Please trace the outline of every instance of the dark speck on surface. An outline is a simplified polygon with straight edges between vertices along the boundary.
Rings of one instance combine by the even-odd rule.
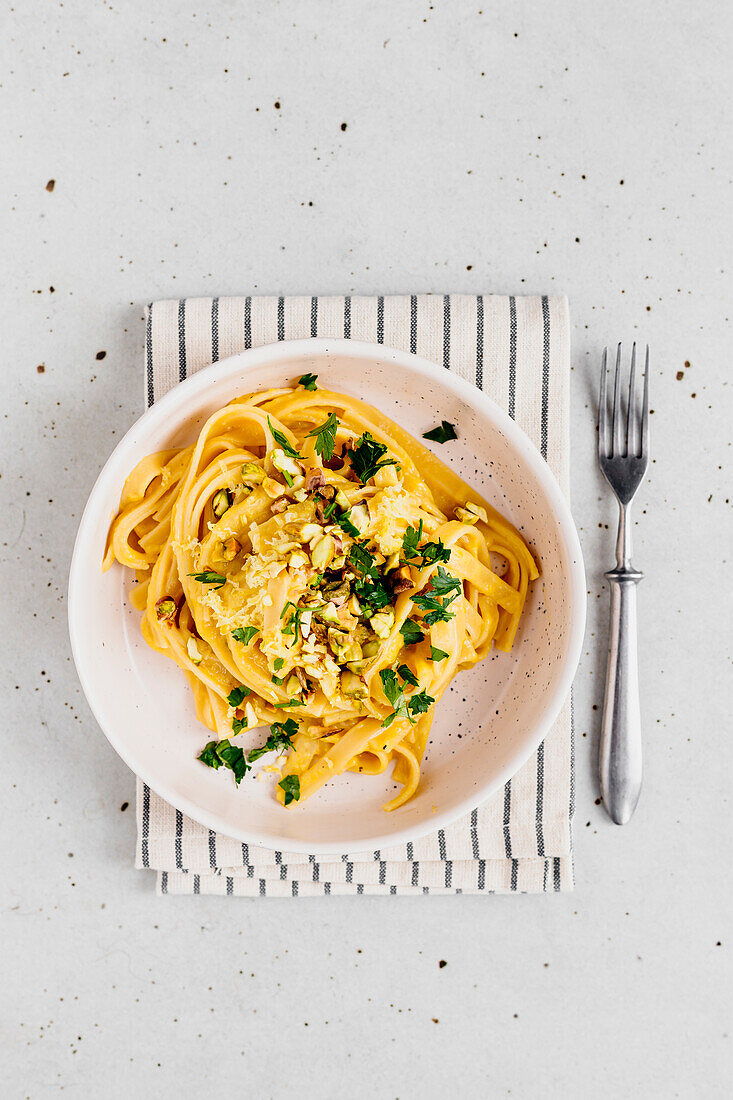
[[[46,185],[46,190],[49,192],[53,192],[55,185],[55,180],[53,179],[49,179]]]
[[[676,372],[676,379],[681,381],[684,377],[684,372],[680,370]]]
[[[120,811],[123,812],[127,809],[129,805],[129,801],[124,801],[120,807]]]
[[[106,351],[102,350],[101,350],[96,353],[96,359],[99,360],[103,360],[106,356]]]
[[[447,965],[447,961],[442,959],[441,959],[438,964],[441,969],[445,967]]]
[[[275,100],[274,107],[276,110],[280,110],[281,109],[281,105],[280,101],[276,101]]]
[[[342,132],[347,130],[347,124],[346,122],[342,122],[340,127]]]
[[[36,368],[37,372],[37,373],[41,374],[45,372],[45,364],[38,364]]]

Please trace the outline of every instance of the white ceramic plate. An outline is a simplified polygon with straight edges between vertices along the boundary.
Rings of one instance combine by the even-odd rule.
[[[140,418],[115,449],[94,486],[79,526],[70,575],[69,618],[73,654],[84,691],[101,729],[130,768],[170,803],[205,825],[238,839],[280,850],[321,854],[373,850],[415,838],[450,823],[493,794],[529,757],[547,733],[569,691],[580,653],[585,619],[585,583],[579,542],[567,503],[544,460],[524,433],[486,396],[451,373],[413,355],[381,346],[347,341],[305,340],[266,345],[210,366],[173,389]],[[520,529],[542,563],[542,574],[531,590],[512,654],[497,653],[457,677],[438,705],[417,796],[390,815],[380,808],[396,789],[388,776],[343,775],[303,805],[286,812],[275,800],[269,784],[246,780],[236,789],[229,773],[206,769],[195,757],[211,735],[196,719],[189,688],[180,669],[148,648],[140,635],[139,616],[126,599],[132,574],[116,565],[104,575],[100,568],[109,524],[117,510],[122,483],[139,459],[152,452],[192,442],[208,416],[238,394],[286,384],[308,371],[319,375],[319,385],[358,395],[418,437],[444,419],[457,425],[460,439],[447,445],[429,445]]]

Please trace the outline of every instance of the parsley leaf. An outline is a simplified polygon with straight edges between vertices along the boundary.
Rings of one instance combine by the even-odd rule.
[[[280,448],[289,456],[296,459],[302,459],[298,451],[294,449],[287,439],[284,434],[274,427],[268,415],[267,420],[273,438]]]
[[[408,705],[402,688],[393,669],[381,669],[380,678],[386,696],[394,711],[383,720],[382,727],[387,728],[397,718],[407,718],[412,721],[408,712]]]
[[[237,787],[250,768],[244,752],[241,748],[233,746],[227,738],[218,742],[212,741],[208,743],[198,757],[200,761],[210,767],[217,769],[222,766],[232,771]]]
[[[396,669],[398,674],[405,683],[408,683],[414,686],[418,686],[419,681],[407,665],[403,664]]]
[[[396,460],[391,458],[387,459],[382,458],[387,452],[387,447],[373,439],[369,432],[364,432],[353,449],[347,453],[353,469],[363,484],[367,484],[370,479],[383,467],[389,465],[397,465]]]
[[[279,657],[274,660],[273,665],[275,671],[278,671],[284,666],[285,662],[284,658]]]
[[[237,628],[232,631],[233,638],[245,645],[249,644],[258,632],[258,628],[252,626],[248,626],[243,628]]]
[[[433,590],[440,595],[447,596],[452,593],[449,598],[444,602],[446,606],[456,598],[460,593],[462,589],[461,581],[438,565],[436,572],[432,575],[431,582]]]
[[[429,565],[438,562],[445,562],[449,561],[451,554],[451,550],[444,545],[439,538],[436,542],[431,542],[424,545],[419,551],[423,557],[423,566]]]
[[[450,655],[448,653],[436,647],[430,646],[430,652],[431,660],[434,662],[440,662],[448,657]]]
[[[340,516],[335,517],[335,523],[343,529],[347,533],[353,537],[358,537],[359,531],[357,527],[351,522],[349,518],[351,511],[350,508],[348,511],[342,512]]]
[[[217,590],[222,587],[226,582],[227,578],[219,573],[208,571],[200,573],[187,574],[203,584],[215,584]]]
[[[281,780],[278,785],[284,792],[284,805],[287,806],[293,801],[299,801],[300,797],[300,781],[298,775],[288,775]]]
[[[400,628],[400,632],[403,636],[405,640],[405,646],[414,645],[423,641],[425,636],[423,632],[415,621],[407,618]]]
[[[248,687],[240,686],[233,689],[231,693],[227,697],[227,701],[231,707],[239,707],[243,700],[251,694],[251,691]]]
[[[454,425],[447,421],[443,420],[440,426],[435,428],[430,431],[423,434],[423,438],[442,444],[457,438],[457,436]]]
[[[414,693],[408,700],[408,708],[411,714],[418,714],[427,712],[432,704],[435,702],[435,699],[427,694],[424,690],[418,693]]]
[[[269,752],[292,747],[292,738],[298,731],[298,725],[293,719],[289,719],[284,723],[273,723],[270,728],[271,732],[264,744],[258,748],[252,750],[248,755],[248,760],[252,762]]]
[[[334,450],[336,433],[338,426],[338,420],[335,413],[330,413],[327,419],[323,424],[307,433],[307,437],[316,437],[315,449],[318,454],[327,461],[332,458]]]
[[[420,548],[418,545],[422,536],[423,522],[421,519],[417,529],[411,526],[407,528],[403,537],[403,551],[405,558],[410,559],[422,556],[422,565],[424,566],[449,560],[451,552],[440,539],[434,542],[428,542]]]
[[[391,596],[380,579],[358,578],[353,582],[353,591],[363,610],[370,615],[391,603]]]
[[[246,718],[244,719],[240,719],[235,717],[232,723],[232,727],[233,735],[236,736],[240,734],[242,730],[247,728],[248,723]]]
[[[427,613],[424,617],[424,621],[426,625],[431,625],[441,621],[448,621],[454,617],[454,614],[447,611],[444,606],[439,600],[431,596],[418,594],[412,597],[414,604],[419,608]]]
[[[359,542],[355,542],[350,548],[348,562],[359,572],[366,576],[374,578],[378,578],[378,572],[375,560],[372,554],[368,551],[363,543]]]
[[[309,391],[316,391],[316,382],[317,376],[311,373],[309,373],[300,377],[299,384]]]
[[[273,707],[277,709],[304,706],[306,705],[304,701],[300,700],[292,699],[286,702],[272,704]]]
[[[408,526],[403,536],[403,551],[406,558],[412,558],[418,556],[418,543],[422,537],[423,523],[421,518],[418,528]]]

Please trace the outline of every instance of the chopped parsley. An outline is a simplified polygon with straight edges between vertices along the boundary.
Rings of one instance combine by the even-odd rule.
[[[284,792],[284,805],[287,806],[294,801],[299,801],[300,797],[300,781],[298,775],[288,775],[281,780],[278,785]]]
[[[428,626],[440,621],[449,621],[455,615],[447,610],[448,606],[458,597],[462,589],[461,581],[438,565],[436,572],[431,578],[431,590],[433,594],[419,594],[412,597],[414,604],[428,614],[424,615],[424,621]]]
[[[273,707],[277,709],[304,706],[306,705],[304,701],[300,700],[292,699],[286,702],[272,704]]]
[[[440,662],[447,658],[450,655],[448,653],[436,647],[430,646],[430,654],[432,662]]]
[[[311,373],[309,373],[300,377],[299,384],[309,391],[316,391],[316,384],[317,376]]]
[[[248,755],[250,763],[271,751],[281,750],[292,747],[292,738],[298,733],[299,725],[291,718],[284,723],[273,723],[270,727],[270,735],[264,745],[251,751]]]
[[[279,657],[274,660],[273,665],[275,671],[278,671],[284,666],[285,662],[284,658]]]
[[[431,578],[432,589],[439,594],[445,596],[452,593],[446,603],[452,602],[461,593],[461,581],[456,577],[448,572],[439,565],[436,571]]]
[[[391,603],[391,597],[380,576],[375,558],[366,548],[365,544],[360,542],[354,542],[349,551],[349,563],[358,575],[353,584],[353,591],[366,614],[371,615]]]
[[[250,768],[244,750],[231,744],[227,738],[218,742],[214,741],[209,742],[199,755],[198,759],[208,766],[217,770],[222,766],[232,771],[237,787]]]
[[[251,694],[251,689],[244,686],[240,686],[233,689],[231,693],[227,697],[228,704],[233,707],[239,707],[243,700]]]
[[[232,723],[232,727],[233,735],[236,736],[240,734],[242,730],[247,728],[248,723],[246,718],[242,719],[235,717]]]
[[[334,518],[334,522],[339,526],[347,533],[353,537],[358,537],[359,533],[360,533],[357,527],[350,521],[349,517],[352,511],[349,509]]]
[[[288,456],[299,460],[302,457],[297,450],[294,449],[287,439],[284,434],[274,427],[268,415],[267,420],[273,438],[278,445]]]
[[[413,601],[417,607],[426,613],[424,616],[424,623],[429,626],[441,621],[448,621],[454,618],[454,614],[447,611],[444,605],[437,599],[431,596],[418,594],[412,597]]]
[[[270,751],[279,751],[292,747],[292,739],[298,731],[299,726],[292,718],[283,723],[273,723],[270,727],[270,734],[265,743],[247,753],[241,748],[231,745],[229,739],[209,742],[197,757],[202,763],[217,770],[222,766],[232,771],[237,787],[251,767],[251,763]],[[235,735],[246,727],[246,723],[235,719],[233,730]]]
[[[333,457],[336,433],[338,426],[338,419],[334,413],[330,413],[327,419],[323,424],[307,433],[307,437],[316,437],[315,447],[317,454],[327,461]]]
[[[435,699],[427,694],[424,690],[418,693],[414,693],[408,700],[408,709],[411,714],[417,714],[426,713],[435,701]]]
[[[423,520],[421,519],[417,528],[410,526],[405,531],[402,544],[405,557],[409,559],[418,556],[418,544],[422,536],[423,524]]]
[[[403,537],[403,552],[406,559],[413,559],[421,556],[423,567],[438,562],[447,562],[450,558],[451,551],[443,543],[440,539],[434,542],[429,542],[422,546],[418,547],[422,534],[423,522],[421,519],[417,529],[411,526],[407,528]]]
[[[423,438],[442,444],[457,438],[457,436],[454,425],[447,421],[443,420],[441,425],[423,434]]]
[[[327,520],[330,516],[335,510],[337,506],[336,500],[333,500],[324,511],[324,520]]]
[[[293,488],[292,487],[294,484],[294,479],[286,470],[281,471],[284,478],[289,487]]]
[[[391,669],[381,669],[380,674],[383,690],[390,704],[393,708],[393,712],[386,717],[381,724],[383,728],[389,727],[396,718],[409,718],[407,701],[402,688],[398,681],[396,673]]]
[[[397,673],[404,682],[417,687],[419,682],[407,665],[403,664],[397,667]]]
[[[258,628],[252,626],[248,626],[243,628],[237,628],[232,631],[232,635],[235,640],[245,645],[249,644],[258,632]]]
[[[211,584],[215,585],[217,590],[223,586],[226,582],[227,578],[219,573],[209,571],[187,574],[203,584]]]
[[[406,646],[418,644],[424,640],[425,635],[418,624],[414,620],[407,618],[400,628],[400,632],[404,638]]]
[[[370,479],[384,466],[397,464],[395,458],[384,459],[383,457],[387,452],[387,447],[374,439],[369,432],[364,432],[353,449],[347,453],[353,469],[363,484],[367,484]]]

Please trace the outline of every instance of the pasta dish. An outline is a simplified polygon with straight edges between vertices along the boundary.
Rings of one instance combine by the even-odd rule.
[[[286,807],[301,802],[347,770],[376,775],[393,765],[392,778],[400,790],[383,808],[391,812],[415,794],[435,706],[457,673],[484,659],[492,648],[511,650],[530,582],[539,575],[535,561],[519,533],[423,445],[375,409],[352,396],[319,389],[314,375],[304,375],[296,385],[240,396],[209,417],[193,445],[144,457],[128,477],[108,536],[104,569],[116,560],[137,573],[131,601],[142,613],[142,634],[150,647],[174,661],[185,673],[193,691],[197,717],[215,735],[198,755],[203,765],[231,770],[238,785],[259,758],[272,753],[259,777],[273,776],[277,799]],[[445,423],[425,436],[441,443],[457,437],[452,425]],[[249,730],[269,726],[267,738],[246,749]]]

